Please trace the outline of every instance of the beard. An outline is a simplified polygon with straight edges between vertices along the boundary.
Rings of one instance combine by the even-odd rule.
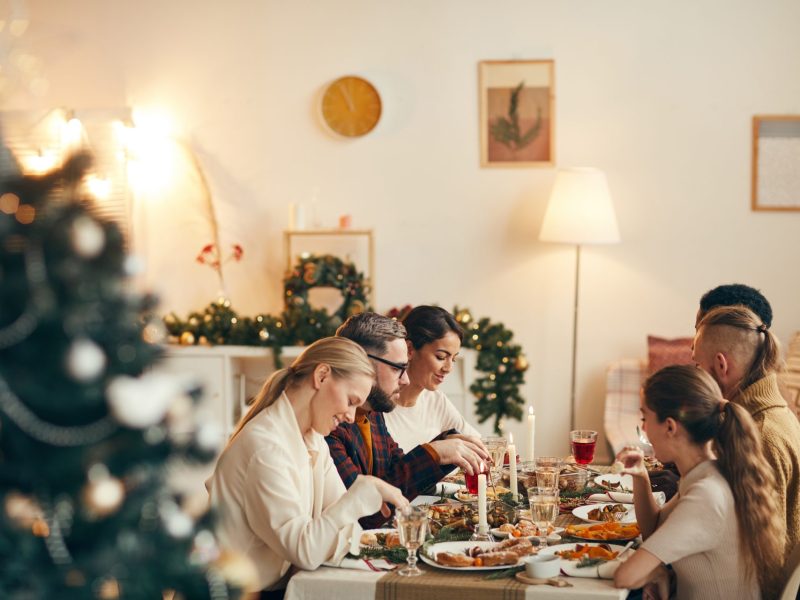
[[[387,393],[376,385],[372,387],[372,388],[367,398],[366,402],[373,411],[383,413],[391,412],[395,407],[395,402],[392,400],[391,395]]]

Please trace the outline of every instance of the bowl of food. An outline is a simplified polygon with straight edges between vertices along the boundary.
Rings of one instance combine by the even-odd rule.
[[[562,471],[559,476],[558,484],[561,492],[572,492],[576,493],[583,492],[586,486],[588,478],[588,472],[584,469],[575,469],[577,470]]]
[[[558,576],[561,568],[559,557],[554,554],[552,555],[536,555],[530,556],[525,559],[525,570],[527,575],[532,578],[541,578],[545,579]]]

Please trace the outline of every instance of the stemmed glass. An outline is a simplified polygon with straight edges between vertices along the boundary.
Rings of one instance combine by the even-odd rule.
[[[398,575],[408,577],[421,575],[422,571],[417,566],[417,551],[424,541],[426,536],[428,521],[428,512],[427,507],[410,505],[396,511],[395,523],[398,531],[400,542],[408,550],[407,566],[398,571]]]
[[[548,529],[553,524],[557,517],[559,512],[559,495],[557,489],[528,488],[528,494],[531,512],[531,520],[536,525],[539,535],[537,536],[540,549],[546,547],[547,541]]]
[[[490,469],[491,486],[495,486],[500,479],[506,450],[508,443],[505,437],[499,436],[489,436],[481,438],[490,455],[492,462]]]

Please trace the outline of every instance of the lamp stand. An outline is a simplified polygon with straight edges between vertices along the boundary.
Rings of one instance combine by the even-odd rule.
[[[576,250],[574,300],[573,327],[572,352],[571,373],[570,404],[570,430],[575,430],[575,425],[576,376],[577,333],[578,329],[578,312],[579,290],[579,279],[580,265],[581,245],[576,243]]]

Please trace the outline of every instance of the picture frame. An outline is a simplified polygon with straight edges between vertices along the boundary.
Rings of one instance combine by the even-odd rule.
[[[800,211],[800,115],[754,115],[752,123],[752,164],[751,207],[753,211]]]
[[[479,62],[480,145],[481,167],[552,167],[555,163],[554,127],[555,99],[554,59],[541,60],[488,60]]]

